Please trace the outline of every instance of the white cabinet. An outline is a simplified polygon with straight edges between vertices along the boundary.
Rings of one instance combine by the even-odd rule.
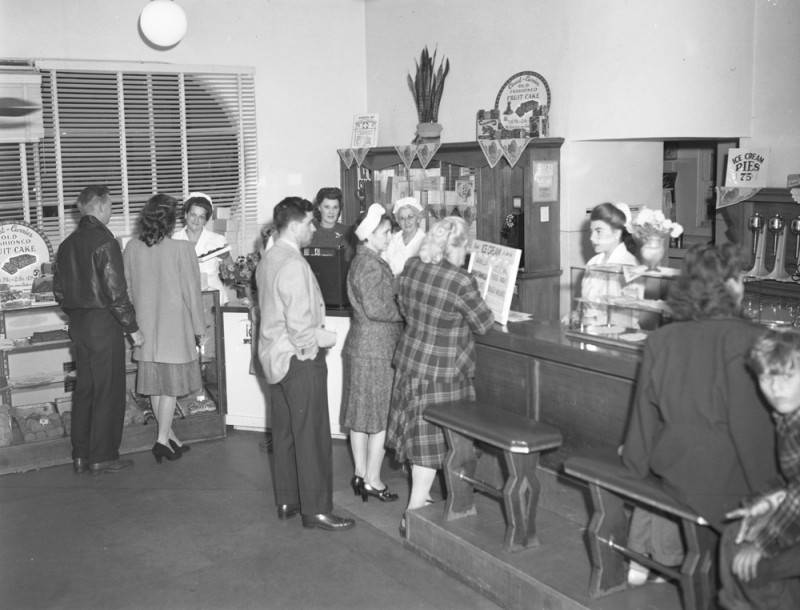
[[[227,404],[226,424],[238,429],[255,430],[261,431],[269,427],[269,413],[265,377],[251,373],[251,360],[252,338],[257,336],[257,328],[252,328],[246,307],[226,306],[222,308],[222,314],[225,349]],[[345,312],[343,316],[326,316],[325,327],[338,333],[336,345],[327,351],[326,362],[328,369],[328,399],[331,436],[343,439],[346,435],[339,426],[339,416],[342,396],[343,380],[341,352],[351,321]]]
[[[257,334],[257,329],[251,328],[247,307],[225,306],[222,310],[222,318],[224,342],[227,405],[226,424],[238,429],[255,430],[264,431],[268,426],[268,405],[266,397],[266,379],[262,376],[251,373],[251,337]]]

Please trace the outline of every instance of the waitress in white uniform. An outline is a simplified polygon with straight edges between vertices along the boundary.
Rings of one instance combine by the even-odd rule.
[[[393,234],[387,248],[382,255],[383,259],[388,262],[394,275],[399,275],[408,259],[417,255],[425,232],[420,226],[422,218],[423,209],[419,202],[413,197],[405,197],[396,201],[393,207],[393,214],[401,230]]]
[[[190,194],[184,203],[184,209],[185,227],[173,233],[172,238],[178,240],[188,240],[194,244],[196,254],[200,257],[210,252],[226,246],[225,237],[205,228],[208,221],[212,217],[213,207],[211,197],[203,193],[195,192]],[[231,258],[229,253],[225,253],[219,256],[213,256],[203,262],[199,262],[202,289],[216,290],[219,292],[220,304],[225,304],[228,300],[228,296],[219,274],[220,263]]]
[[[588,261],[581,286],[581,297],[585,299],[582,316],[584,325],[595,326],[611,325],[623,328],[638,328],[638,320],[629,310],[604,307],[599,304],[610,297],[627,296],[633,298],[641,298],[643,294],[643,285],[638,282],[625,283],[624,277],[621,272],[623,266],[637,265],[638,261],[634,253],[637,248],[633,237],[628,230],[631,220],[631,213],[627,204],[605,202],[594,207],[590,216],[590,240],[596,254]]]

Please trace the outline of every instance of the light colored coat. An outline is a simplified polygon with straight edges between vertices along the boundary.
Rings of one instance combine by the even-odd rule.
[[[274,384],[280,382],[288,372],[291,359],[294,355],[300,360],[314,359],[319,351],[318,332],[324,325],[325,307],[322,295],[313,271],[297,247],[285,240],[278,239],[262,258],[256,270],[256,276],[261,319],[259,331],[258,353],[267,381]]]
[[[139,361],[179,364],[198,360],[195,336],[206,333],[200,284],[200,273],[193,243],[166,238],[159,243],[150,247],[140,240],[135,238],[128,242],[123,255],[128,291],[135,308],[139,327],[145,337],[143,345],[134,349],[133,357]]]

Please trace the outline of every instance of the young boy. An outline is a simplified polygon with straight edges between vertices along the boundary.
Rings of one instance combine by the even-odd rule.
[[[729,513],[728,518],[743,518],[741,523],[728,526],[723,536],[721,552],[721,583],[720,602],[725,608],[739,609],[750,608],[767,609],[800,608],[800,333],[792,331],[769,331],[756,341],[749,354],[749,367],[757,375],[761,390],[773,409],[776,424],[778,457],[786,485],[761,496],[746,507]]]

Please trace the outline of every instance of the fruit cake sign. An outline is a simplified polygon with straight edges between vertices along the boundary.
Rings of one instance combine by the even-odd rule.
[[[11,290],[30,292],[35,279],[41,275],[41,263],[50,263],[53,253],[52,247],[46,236],[34,227],[26,223],[17,221],[13,222],[0,222],[0,284],[4,284]]]

